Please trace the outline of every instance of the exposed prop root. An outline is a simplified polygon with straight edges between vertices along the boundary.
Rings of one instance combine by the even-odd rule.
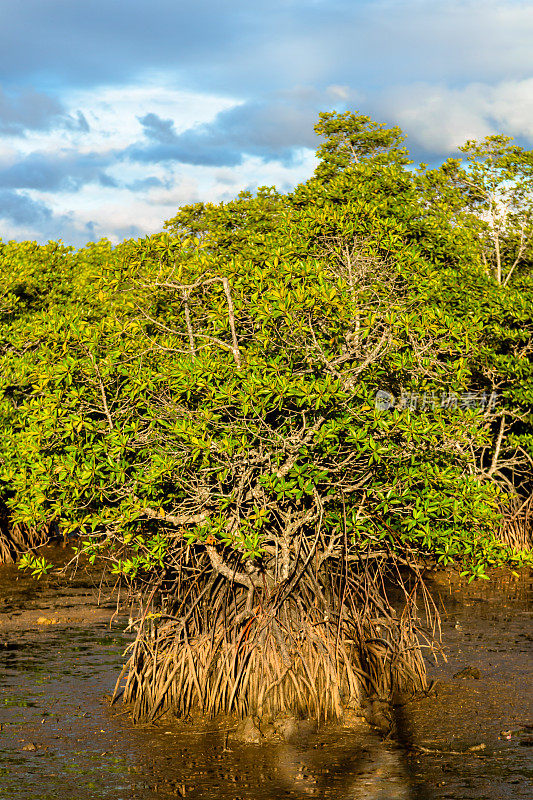
[[[17,560],[18,556],[22,553],[44,544],[50,539],[50,530],[46,529],[36,528],[19,524],[10,525],[8,516],[0,506],[0,563],[12,563]]]
[[[159,612],[149,614],[146,605],[129,658],[123,700],[129,704],[134,718],[152,720],[169,710],[183,717],[195,709],[210,717],[220,714],[274,716],[285,713],[322,720],[341,718],[344,707],[358,708],[366,695],[388,698],[398,691],[403,693],[426,689],[425,667],[411,603],[407,603],[403,615],[397,615],[381,590],[377,578],[367,574],[363,577],[343,577],[342,582],[328,575],[303,577],[287,597],[237,586],[219,578],[206,582],[197,579],[192,600],[190,588],[185,616],[168,613],[168,603],[163,602]]]
[[[503,513],[504,519],[499,534],[500,539],[506,544],[513,548],[517,552],[533,550],[533,494],[531,494],[525,499],[517,495],[513,500],[510,507],[506,508]]]

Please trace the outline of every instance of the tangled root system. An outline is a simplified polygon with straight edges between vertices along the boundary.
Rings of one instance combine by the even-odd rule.
[[[0,513],[0,563],[12,563],[17,560],[18,556],[22,553],[44,544],[49,540],[49,531],[24,525],[15,524],[10,526],[8,518]]]
[[[518,552],[525,551],[530,551],[533,547],[533,493],[524,499],[519,496],[515,496],[507,507],[502,509],[503,515],[503,522],[499,534],[501,540]]]
[[[342,567],[317,575],[305,570],[297,582],[271,593],[266,588],[245,589],[197,565],[196,578],[189,574],[174,585],[172,602],[164,593],[155,612],[155,592],[145,599],[142,616],[137,621],[137,636],[123,671],[127,676],[123,689],[114,690],[129,704],[134,718],[152,720],[170,710],[181,717],[197,710],[210,717],[220,714],[275,716],[281,712],[321,720],[341,718],[345,707],[358,708],[365,696],[391,697],[396,691],[413,692],[426,689],[425,666],[421,648],[420,629],[416,616],[415,593],[402,582],[403,610],[397,613],[386,597],[382,567],[366,568],[362,574],[343,574]]]

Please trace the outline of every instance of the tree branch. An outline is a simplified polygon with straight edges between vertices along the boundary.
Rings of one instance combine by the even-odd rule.
[[[114,428],[113,420],[108,406],[107,399],[103,382],[101,374],[98,365],[94,356],[87,348],[87,352],[93,364],[97,377],[99,385],[104,413],[108,421],[109,429],[112,431]]]
[[[198,524],[205,521],[210,515],[206,512],[202,512],[198,514],[169,515],[169,514],[159,512],[149,508],[143,508],[142,513],[149,518],[164,522],[165,522],[176,527],[188,525]]]
[[[500,428],[496,442],[495,450],[493,456],[492,460],[491,465],[487,473],[487,477],[492,477],[496,471],[504,433],[505,425],[505,415],[502,415],[500,423]]]
[[[227,565],[213,545],[206,545],[206,550],[210,559],[213,569],[219,574],[232,582],[238,583],[251,590],[254,588],[255,584],[251,577],[243,573],[238,572]]]
[[[278,479],[282,479],[288,474],[295,464],[298,458],[298,450],[303,446],[309,443],[318,431],[325,420],[325,417],[319,417],[313,426],[302,436],[302,431],[297,438],[297,440],[292,442],[289,450],[292,454],[277,471],[276,476]]]

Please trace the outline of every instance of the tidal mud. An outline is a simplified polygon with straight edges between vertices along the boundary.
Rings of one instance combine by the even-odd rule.
[[[443,638],[449,661],[429,668],[436,685],[429,697],[396,707],[393,714],[400,742],[389,740],[355,715],[345,726],[326,726],[300,737],[274,736],[249,745],[231,739],[237,723],[230,719],[213,722],[160,720],[156,725],[134,726],[120,703],[111,706],[107,697],[112,692],[122,661],[123,650],[131,640],[125,614],[116,612],[116,599],[103,592],[104,604],[99,606],[98,574],[80,572],[70,581],[54,577],[42,585],[20,576],[12,565],[0,568],[0,800],[107,798],[111,800],[162,800],[175,797],[230,800],[268,800],[276,798],[364,798],[368,800],[467,800],[530,800],[533,795],[533,770],[531,741],[533,666],[533,606],[530,582],[465,586],[444,576],[433,578],[433,591],[441,599]]]
[[[436,681],[435,689],[429,697],[410,704],[405,710],[405,719],[414,748],[414,775],[424,779],[428,793],[424,797],[454,800],[504,800],[508,798],[527,800],[533,797],[533,749],[526,744],[533,721],[533,577],[525,574],[516,580],[503,572],[489,581],[477,581],[468,585],[453,575],[443,573],[432,581],[431,590],[439,603],[442,619],[442,635],[447,661],[436,667],[430,665],[430,674]]]

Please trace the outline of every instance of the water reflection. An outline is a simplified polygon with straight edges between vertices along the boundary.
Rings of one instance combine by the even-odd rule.
[[[332,797],[348,800],[409,800],[413,797],[401,752],[376,740],[367,742],[365,747],[351,742],[339,747],[331,744],[327,749],[322,743],[319,749],[304,749],[288,745],[280,748],[277,756],[275,773],[280,785],[301,797],[323,798]]]
[[[233,746],[228,751],[214,734],[182,747],[177,739],[173,757],[166,759],[165,769],[159,760],[143,763],[143,774],[148,781],[153,776],[152,789],[157,797],[169,796],[190,797],[196,800],[232,800],[239,798],[250,800],[277,800],[281,798],[335,798],[341,800],[409,800],[413,798],[401,751],[391,746],[383,745],[378,739],[370,741],[347,731],[342,732],[337,729],[320,733],[303,747],[287,743]]]

